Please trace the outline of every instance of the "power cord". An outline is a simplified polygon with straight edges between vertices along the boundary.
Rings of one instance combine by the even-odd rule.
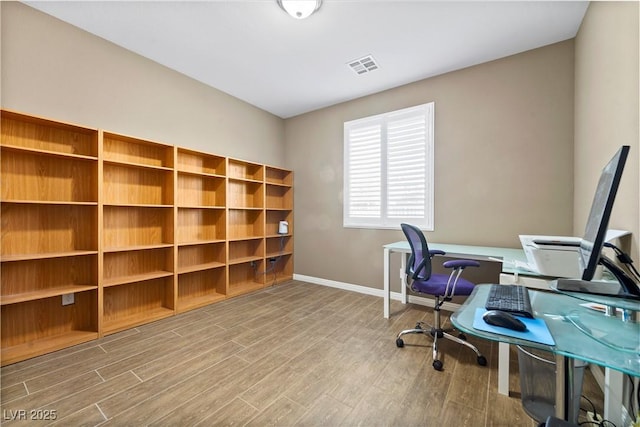
[[[624,264],[636,279],[640,281],[640,273],[633,265],[633,261],[631,257],[616,246],[606,241],[603,246],[613,249],[616,254],[616,258],[623,264]]]
[[[273,281],[272,286],[277,283],[277,272],[276,267],[277,263],[281,260],[284,254],[285,238],[287,237],[283,234],[280,238],[280,242],[279,253],[277,256],[268,258],[268,262],[271,264],[262,272],[258,272],[256,265],[255,270],[255,276],[266,275],[273,271]]]
[[[585,399],[590,405],[592,410],[588,411],[582,407],[579,409],[587,413],[592,412],[594,420],[584,421],[579,423],[578,426],[589,425],[594,425],[600,427],[618,427],[614,423],[608,420],[603,419],[597,412],[595,406],[591,400],[586,397],[587,396],[582,395],[581,398]]]

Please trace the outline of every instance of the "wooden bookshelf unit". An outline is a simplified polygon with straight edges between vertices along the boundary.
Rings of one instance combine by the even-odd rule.
[[[181,148],[177,148],[177,200],[176,204],[177,214],[177,311],[181,312],[213,303],[226,298],[226,204],[226,158]]]
[[[12,363],[99,337],[98,318],[98,259],[99,247],[97,235],[98,219],[98,130],[91,129],[3,111],[1,115],[1,191],[0,294],[2,364]],[[73,296],[74,304],[66,304],[67,295]]]
[[[1,365],[5,365],[87,341],[291,279],[293,275],[293,173],[288,170],[52,120],[1,109],[0,171],[1,247],[0,257]],[[279,221],[288,221],[288,234],[278,234]]]

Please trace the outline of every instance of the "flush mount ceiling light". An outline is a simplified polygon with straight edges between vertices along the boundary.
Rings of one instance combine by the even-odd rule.
[[[287,13],[291,16],[297,19],[304,19],[310,16],[319,9],[322,3],[322,0],[277,0],[277,4]]]

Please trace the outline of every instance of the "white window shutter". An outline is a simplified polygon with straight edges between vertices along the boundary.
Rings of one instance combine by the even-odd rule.
[[[345,142],[344,227],[398,228],[401,222],[409,222],[426,230],[433,230],[433,131],[434,119],[433,102],[416,107],[345,123]]]
[[[371,122],[363,126],[351,127],[346,131],[349,142],[346,146],[345,154],[348,159],[349,167],[345,190],[348,196],[345,200],[346,217],[360,224],[365,224],[380,218],[382,210],[381,190],[382,186],[382,178],[380,166],[382,157],[381,123]]]

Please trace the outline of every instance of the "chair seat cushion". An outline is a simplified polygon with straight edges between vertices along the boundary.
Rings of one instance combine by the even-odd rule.
[[[412,282],[411,287],[415,292],[436,296],[444,296],[448,280],[450,276],[447,274],[437,274],[433,273],[427,282],[418,280]],[[466,296],[471,294],[474,284],[462,278],[459,278],[456,285],[455,291],[455,295]]]

